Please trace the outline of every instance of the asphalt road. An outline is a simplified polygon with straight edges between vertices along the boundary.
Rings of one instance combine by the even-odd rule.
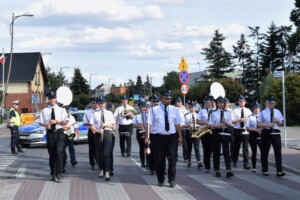
[[[108,183],[98,176],[99,170],[91,170],[88,161],[88,144],[82,144],[75,145],[78,164],[74,168],[68,162],[62,183],[53,183],[50,179],[48,161],[48,153],[45,147],[34,147],[25,149],[26,153],[15,156],[10,154],[9,143],[9,137],[1,137],[0,142],[0,199],[65,199],[161,199],[257,199],[299,199],[300,193],[300,177],[292,173],[288,173],[284,178],[277,178],[273,167],[270,168],[270,177],[261,176],[259,164],[256,173],[242,169],[242,160],[239,161],[240,168],[233,168],[235,176],[229,180],[225,176],[225,170],[223,159],[221,159],[221,168],[222,178],[216,178],[213,172],[207,173],[202,169],[198,169],[194,158],[191,169],[186,167],[187,163],[182,160],[181,148],[179,148],[179,160],[177,164],[176,188],[169,188],[166,181],[164,187],[158,187],[156,177],[149,175],[147,169],[140,167],[138,156],[138,146],[134,136],[132,140],[133,142],[132,157],[121,157],[117,137],[114,154],[115,158],[114,170],[115,174]]]

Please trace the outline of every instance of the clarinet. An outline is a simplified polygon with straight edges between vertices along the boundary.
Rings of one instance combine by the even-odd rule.
[[[273,123],[274,117],[274,109],[272,109],[270,110],[271,114],[270,123]],[[271,133],[275,132],[274,131],[274,127],[271,127],[271,131],[272,129]]]

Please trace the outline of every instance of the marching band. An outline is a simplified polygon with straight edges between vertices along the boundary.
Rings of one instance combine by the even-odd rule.
[[[84,125],[88,126],[89,161],[92,170],[97,162],[99,169],[99,177],[109,181],[113,171],[113,151],[115,142],[114,131],[118,130],[122,158],[131,155],[131,139],[133,128],[136,128],[136,138],[139,145],[139,155],[141,167],[149,169],[151,175],[156,174],[158,186],[163,186],[167,175],[169,186],[173,189],[176,185],[176,166],[178,159],[178,148],[183,142],[187,145],[183,148],[183,159],[189,169],[192,165],[192,148],[193,144],[198,169],[204,165],[204,172],[209,173],[211,166],[211,157],[216,178],[221,177],[220,158],[223,153],[227,179],[235,176],[230,167],[237,167],[240,147],[242,142],[244,169],[251,169],[248,159],[248,142],[251,149],[252,172],[256,172],[257,156],[257,148],[261,153],[262,174],[268,177],[268,157],[271,144],[274,150],[276,163],[277,177],[281,177],[285,175],[282,168],[281,141],[279,126],[283,124],[283,117],[280,111],[275,108],[275,97],[266,98],[266,108],[260,112],[260,106],[257,102],[251,110],[245,107],[246,99],[243,95],[238,98],[238,107],[232,110],[228,107],[230,101],[223,95],[216,97],[219,93],[203,98],[203,107],[196,113],[196,105],[193,101],[188,105],[189,111],[182,104],[181,98],[176,98],[176,107],[170,104],[173,97],[170,91],[166,91],[159,98],[156,94],[151,97],[151,101],[139,101],[139,111],[138,115],[133,107],[129,105],[127,96],[122,96],[122,104],[113,112],[106,109],[106,99],[102,97],[98,98],[94,97],[90,99],[91,109],[86,110],[83,119]],[[77,122],[63,108],[57,105],[56,94],[52,91],[48,96],[50,105],[41,111],[40,124],[47,128],[47,146],[49,154],[49,164],[53,181],[60,182],[66,161],[65,150],[66,138],[63,132],[71,129],[72,134],[79,138],[78,126],[71,127]],[[75,149],[73,155],[73,144],[69,146],[72,166],[76,166]],[[200,153],[200,140],[202,145],[203,159],[202,165]]]

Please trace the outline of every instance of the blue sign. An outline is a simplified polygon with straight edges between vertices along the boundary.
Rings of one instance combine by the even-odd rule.
[[[133,100],[135,101],[139,101],[140,95],[133,95]]]
[[[190,76],[188,72],[189,71],[183,70],[181,70],[179,74],[179,79],[182,84],[187,84],[189,82]]]

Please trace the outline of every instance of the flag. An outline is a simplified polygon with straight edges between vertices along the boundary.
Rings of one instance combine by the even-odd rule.
[[[0,58],[0,62],[2,65],[5,61],[5,58],[3,53]]]

